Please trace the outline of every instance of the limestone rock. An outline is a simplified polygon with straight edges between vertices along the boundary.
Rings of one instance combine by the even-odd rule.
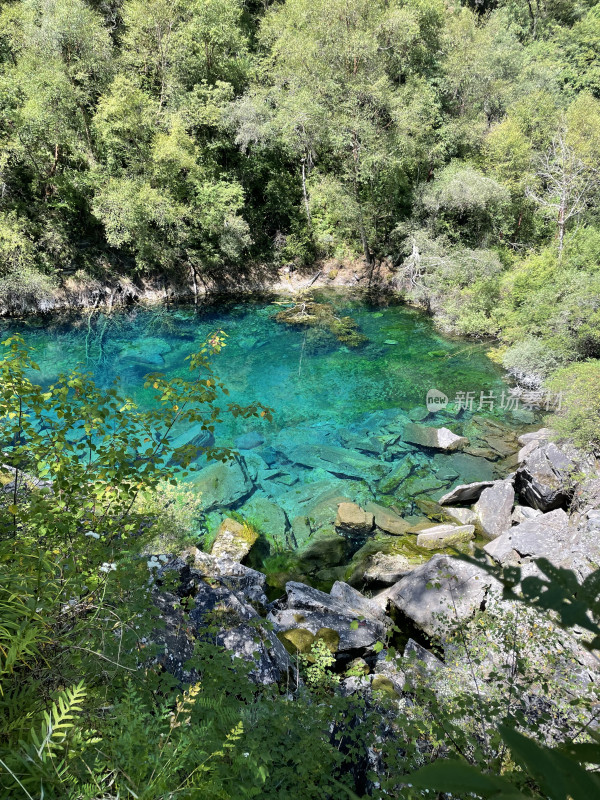
[[[414,570],[389,589],[385,590],[385,599],[393,611],[406,617],[425,634],[432,637],[445,631],[456,622],[467,618],[484,605],[491,591],[501,591],[501,585],[481,568],[442,554],[436,554],[430,561]],[[377,601],[379,605],[382,601],[383,597]]]
[[[388,586],[392,585],[411,571],[416,565],[412,563],[407,557],[401,554],[396,555],[379,552],[374,554],[370,559],[366,568],[363,574],[363,579],[366,584],[371,585]]]
[[[238,657],[251,663],[249,677],[257,683],[269,684],[281,681],[292,671],[289,656],[273,632],[261,625],[259,616],[242,594],[231,590],[216,580],[209,579],[180,559],[176,559],[160,571],[152,591],[152,597],[165,627],[154,631],[152,639],[162,648],[156,659],[166,670],[185,683],[199,681],[199,675],[187,664],[193,655],[194,641],[206,635],[208,613],[212,623],[218,626],[217,642],[231,652],[233,657]],[[163,580],[174,576],[178,584],[174,592],[166,591],[162,586]],[[194,596],[194,603],[189,612],[180,599]]]
[[[569,517],[563,509],[557,509],[524,522],[513,527],[484,548],[493,558],[501,563],[508,563],[514,558],[513,551],[519,559],[529,557],[545,557],[557,565],[570,555],[577,538],[577,529],[569,524]]]
[[[417,546],[427,549],[442,549],[448,547],[454,547],[460,544],[467,543],[473,539],[475,529],[473,525],[458,526],[454,525],[440,525],[422,530],[417,537]]]
[[[339,637],[337,652],[341,654],[357,651],[366,652],[385,637],[389,621],[378,606],[345,584],[336,585],[337,597],[296,582],[287,582],[286,587],[286,596],[274,603],[268,617],[278,635],[297,628],[301,628],[316,636],[319,630],[326,628],[336,631]]]
[[[227,555],[216,557],[212,554],[206,553],[193,546],[181,552],[180,560],[188,564],[203,577],[210,579],[213,583],[224,586],[232,591],[241,593],[251,602],[263,606],[267,606],[267,599],[264,591],[266,576],[262,573],[233,560]],[[168,568],[173,567],[174,561],[167,563]]]
[[[574,493],[574,482],[572,476],[578,467],[573,460],[562,450],[553,443],[549,443],[536,448],[532,453],[528,455],[523,464],[516,473],[515,482],[515,488],[522,503],[544,512],[567,507]]]
[[[484,489],[473,509],[478,519],[478,528],[486,538],[493,539],[505,532],[511,527],[512,519],[512,511],[515,497],[515,493],[512,484],[507,481],[502,481]]]
[[[511,517],[513,524],[519,524],[535,517],[539,516],[543,513],[536,509],[530,508],[525,506],[517,505],[514,509]]]
[[[410,527],[410,523],[407,522],[401,517],[390,509],[380,505],[371,501],[366,504],[365,511],[374,515],[375,526],[379,529],[387,533],[394,535],[404,535]]]
[[[435,428],[414,423],[409,423],[404,427],[403,440],[424,447],[442,450],[448,452],[454,451],[460,449],[468,444],[468,439],[464,437],[458,436],[446,428]]]
[[[480,481],[472,483],[459,485],[440,498],[439,505],[467,504],[476,502],[484,490],[494,485],[495,481]]]
[[[541,429],[523,434],[518,437],[518,443],[523,446],[524,446],[533,441],[540,443],[548,440],[554,432],[549,428],[541,428]]]
[[[473,510],[467,508],[453,507],[449,507],[445,509],[445,516],[454,522],[464,525],[474,524],[477,519],[477,516]]]
[[[219,527],[216,538],[211,549],[211,555],[217,558],[224,556],[228,556],[233,562],[242,562],[258,538],[258,534],[250,528],[231,518],[226,518]]]

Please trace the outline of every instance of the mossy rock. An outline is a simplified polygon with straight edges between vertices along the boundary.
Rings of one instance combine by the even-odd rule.
[[[299,653],[305,654],[309,653],[316,637],[308,630],[304,628],[294,628],[289,630],[277,633],[278,637],[288,652],[292,655]]]
[[[339,633],[335,630],[327,627],[323,627],[318,630],[315,636],[315,641],[321,639],[332,653],[336,653],[339,647],[340,637]]]
[[[379,692],[392,697],[399,697],[399,695],[390,679],[382,675],[374,675],[371,685],[372,692]]]

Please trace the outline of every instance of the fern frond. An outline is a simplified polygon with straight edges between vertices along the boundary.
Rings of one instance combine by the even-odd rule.
[[[80,713],[83,702],[86,696],[86,692],[83,681],[76,685],[61,692],[49,711],[44,711],[44,721],[39,731],[34,730],[30,731],[30,740],[36,752],[38,759],[44,760],[46,754],[63,744],[68,734],[69,730],[73,728],[76,715]]]

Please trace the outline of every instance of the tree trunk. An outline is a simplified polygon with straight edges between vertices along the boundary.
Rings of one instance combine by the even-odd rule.
[[[304,155],[301,160],[302,188],[306,214],[309,230],[312,230],[312,221],[310,211],[309,199],[306,182],[306,158]]]

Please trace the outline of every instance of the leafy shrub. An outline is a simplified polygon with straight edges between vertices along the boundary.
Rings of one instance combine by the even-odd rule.
[[[548,386],[552,391],[562,393],[561,409],[552,420],[552,424],[559,433],[573,441],[576,446],[600,453],[600,360],[591,360],[569,366],[556,372],[548,382]]]

